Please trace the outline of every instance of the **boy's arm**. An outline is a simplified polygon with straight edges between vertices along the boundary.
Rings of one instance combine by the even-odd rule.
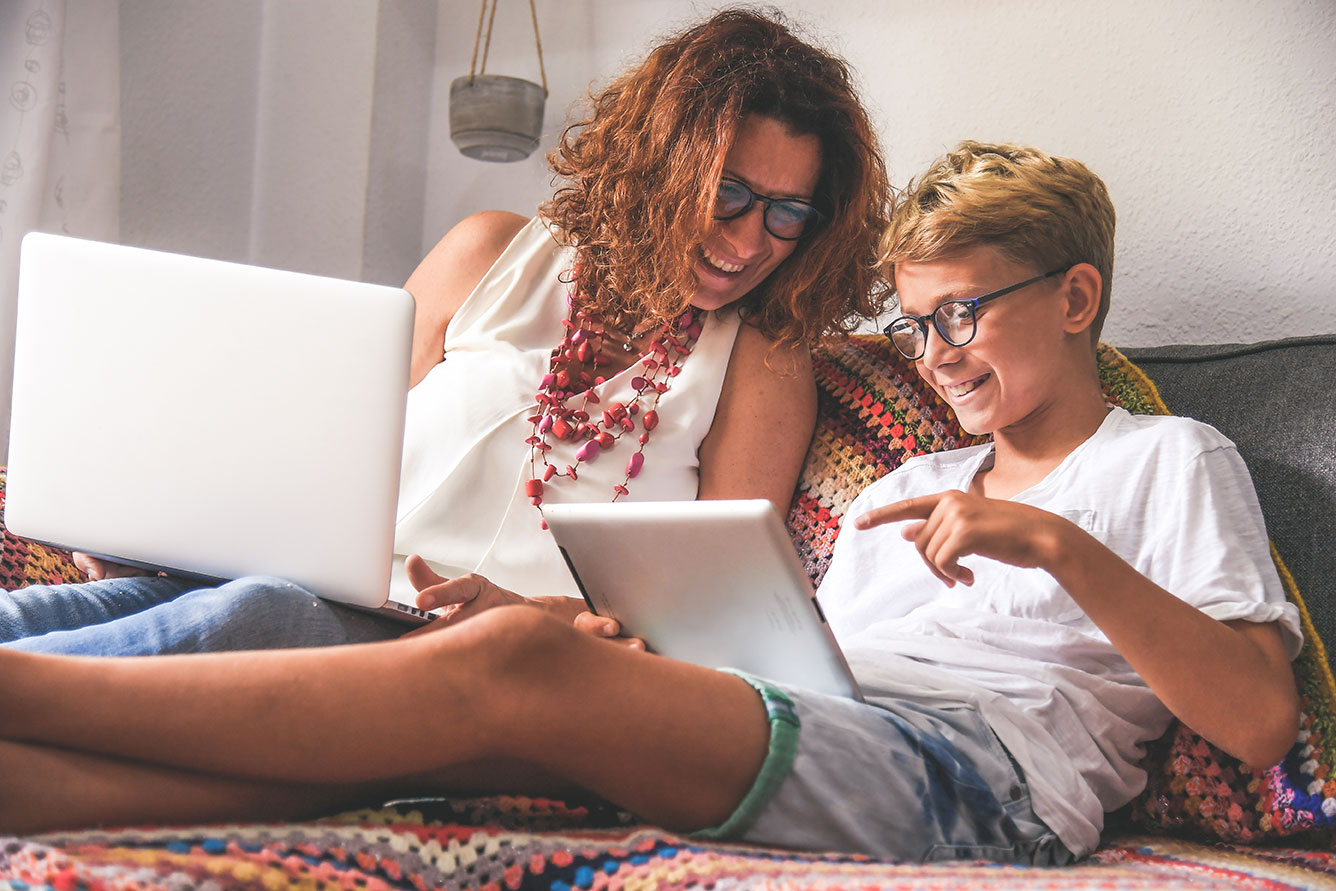
[[[1027,505],[955,491],[905,500],[867,513],[854,520],[858,529],[911,519],[901,534],[915,544],[929,568],[948,586],[973,583],[972,573],[957,561],[972,554],[1049,572],[1177,717],[1224,750],[1250,764],[1267,767],[1281,760],[1293,742],[1298,724],[1298,698],[1284,642],[1275,623],[1219,622],[1150,581],[1082,528],[1056,515]]]

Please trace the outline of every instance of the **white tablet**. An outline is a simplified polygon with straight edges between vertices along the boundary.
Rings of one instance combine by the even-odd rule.
[[[778,513],[766,499],[723,501],[639,502],[543,505],[546,521],[593,613],[618,619],[625,634],[643,639],[650,650],[669,657],[714,668],[728,667],[783,683],[861,700],[859,689],[824,618]]]

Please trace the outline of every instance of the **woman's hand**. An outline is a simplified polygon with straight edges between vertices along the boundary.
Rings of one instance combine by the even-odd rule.
[[[542,609],[573,625],[576,629],[594,636],[610,639],[634,649],[645,650],[645,644],[637,638],[620,638],[620,625],[615,620],[588,612],[582,600],[561,596],[525,597],[496,585],[480,575],[472,574],[449,580],[432,570],[419,555],[410,555],[404,565],[410,581],[418,592],[416,604],[422,610],[443,609],[443,614],[416,632],[453,625],[491,608],[508,605],[526,605]]]
[[[121,578],[154,575],[150,571],[135,567],[102,560],[82,552],[73,552],[72,559],[76,567],[92,581],[114,578]]]
[[[631,649],[645,651],[646,647],[642,639],[621,636],[620,624],[614,619],[596,614],[586,610],[575,616],[574,625],[576,629],[594,636],[607,639]]]
[[[419,609],[430,610],[441,609],[443,613],[427,627],[451,626],[491,608],[509,605],[525,605],[542,609],[570,624],[586,609],[582,600],[563,596],[526,597],[499,586],[482,576],[474,573],[451,579],[438,575],[419,555],[410,555],[406,561],[405,568],[409,579],[418,593],[416,603]]]
[[[449,579],[438,574],[417,554],[407,557],[405,567],[409,580],[417,591],[416,605],[423,610],[441,609],[442,613],[432,625],[455,624],[493,607],[516,604],[539,605],[534,601],[494,584],[482,576],[475,574]]]

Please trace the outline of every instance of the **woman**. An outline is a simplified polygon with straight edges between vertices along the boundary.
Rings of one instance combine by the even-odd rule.
[[[879,288],[875,239],[885,224],[886,179],[876,141],[841,61],[796,39],[783,25],[748,11],[726,11],[664,43],[594,97],[591,117],[568,128],[549,161],[564,183],[533,222],[501,211],[470,216],[445,236],[406,283],[418,305],[395,551],[425,558],[410,581],[403,555],[395,560],[392,596],[413,603],[415,586],[476,573],[509,590],[548,595],[578,594],[540,518],[544,502],[599,499],[767,498],[786,511],[813,425],[815,402],[807,345],[813,337],[874,313]],[[173,578],[109,578],[98,583],[10,594],[0,600],[0,638],[23,650],[118,655],[341,644],[397,637],[402,625],[312,598],[308,591],[270,579],[246,579],[206,590]],[[126,571],[80,557],[94,579]]]

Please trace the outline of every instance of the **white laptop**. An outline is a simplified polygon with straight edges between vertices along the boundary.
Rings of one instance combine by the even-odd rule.
[[[405,290],[31,232],[22,240],[5,523],[16,535],[106,557],[110,560],[214,580],[261,574],[285,578],[323,597],[354,605],[416,615],[413,607],[387,602],[414,312],[413,299]]]
[[[778,513],[767,500],[644,502],[544,505],[545,518],[592,612],[617,619],[626,635],[641,638],[652,651],[674,658],[714,668],[728,667],[784,683],[861,700],[859,689],[825,620]]]

